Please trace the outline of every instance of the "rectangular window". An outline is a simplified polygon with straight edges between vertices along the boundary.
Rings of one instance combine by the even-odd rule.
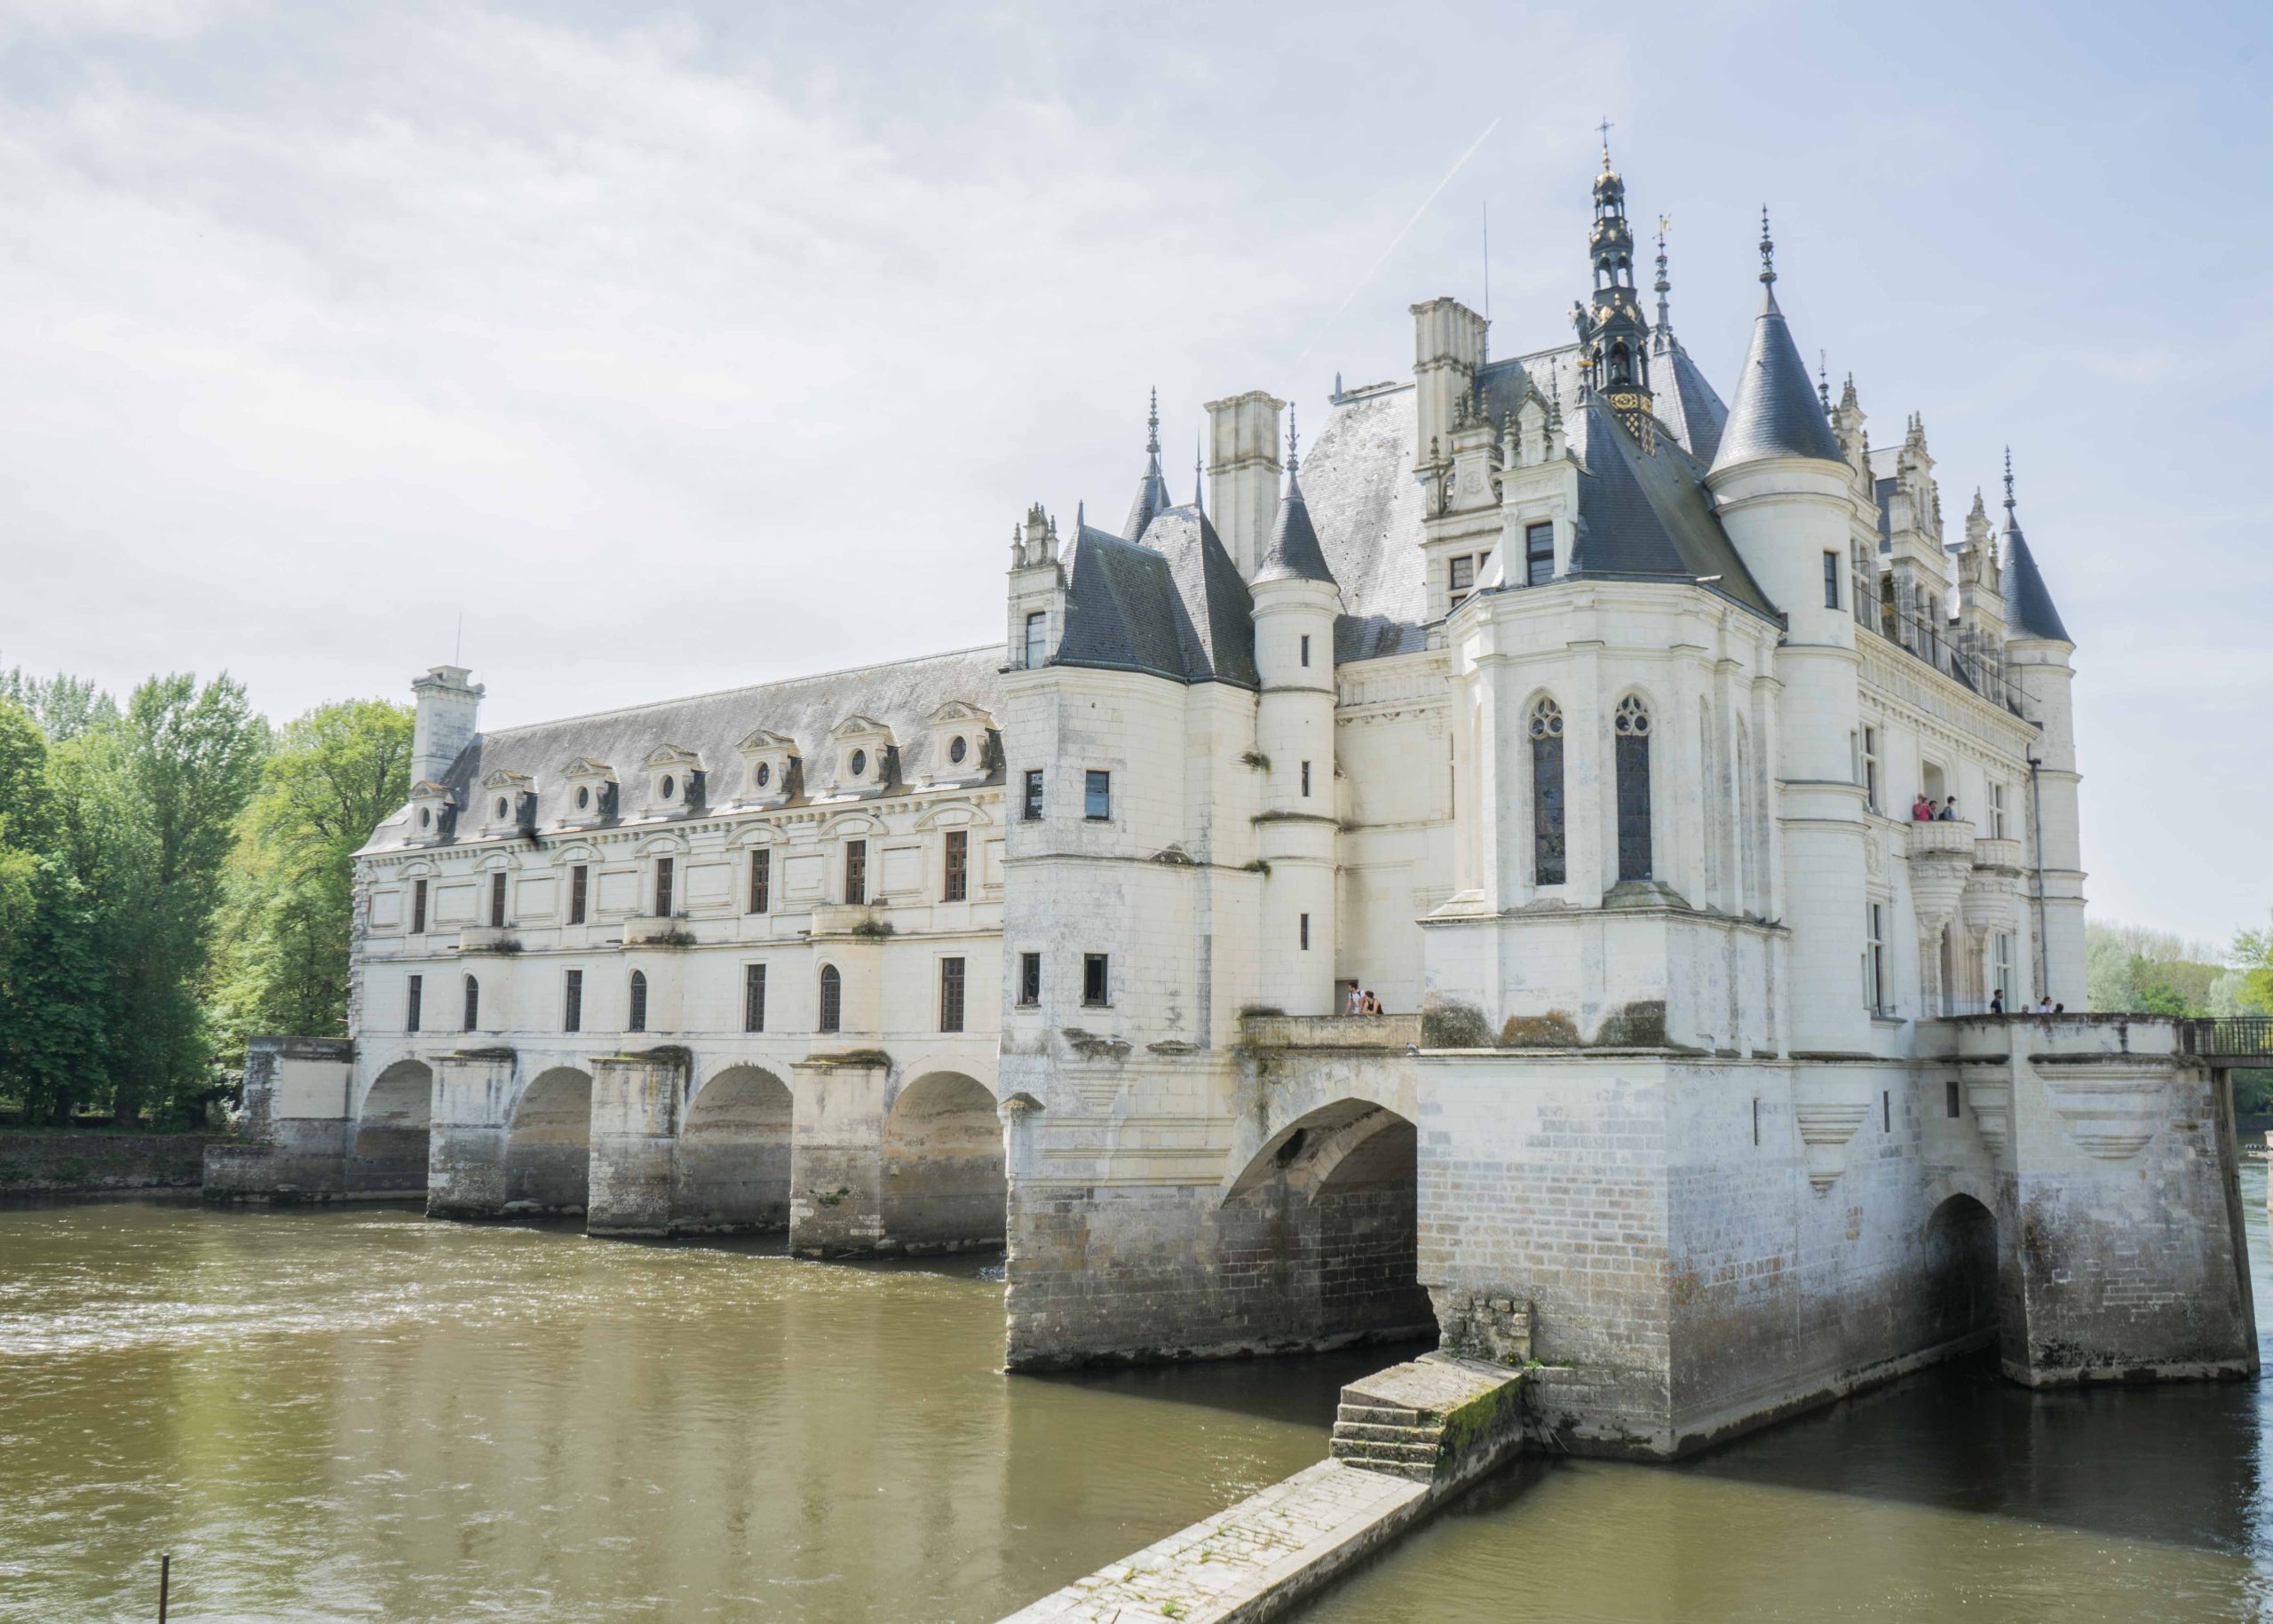
[[[1300,950],[1307,952],[1311,947],[1311,914],[1302,912],[1299,915],[1299,923],[1298,935]]]
[[[1039,820],[1043,816],[1043,772],[1038,768],[1025,772],[1022,815],[1026,820]]]
[[[1088,770],[1085,776],[1085,818],[1089,820],[1109,820],[1111,817],[1111,774],[1108,771]]]
[[[418,1033],[421,1029],[421,1022],[423,996],[423,976],[413,975],[408,978],[407,994],[406,1022],[406,1033]]]
[[[1535,711],[1532,725],[1531,754],[1534,837],[1534,884],[1562,884],[1566,881],[1562,714],[1550,701],[1543,701]]]
[[[1035,1007],[1041,1001],[1041,953],[1030,951],[1020,954],[1020,959],[1018,1002],[1020,1007]]]
[[[1823,574],[1824,606],[1834,610],[1841,607],[1840,584],[1841,567],[1839,553],[1827,551],[1823,553]]]
[[[565,972],[563,1027],[565,1033],[574,1034],[581,1031],[583,974],[581,970],[570,970]]]
[[[505,924],[507,875],[501,870],[492,873],[489,902],[489,924],[494,928],[502,927]]]
[[[1046,612],[1029,612],[1025,618],[1023,662],[1026,669],[1039,669],[1046,662],[1047,616]]]
[[[1084,955],[1083,969],[1083,1004],[1088,1007],[1105,1007],[1110,1003],[1109,956],[1102,954],[1089,954]]]
[[[414,881],[411,931],[415,933],[423,933],[426,928],[428,892],[428,881],[423,878]]]
[[[1990,810],[1990,834],[1992,838],[2005,838],[2007,834],[2006,824],[2006,796],[2004,784],[1993,782],[1989,785]]]
[[[1866,794],[1866,805],[1873,811],[1880,811],[1878,733],[1875,727],[1866,726],[1862,731],[1862,752],[1863,782]]]
[[[1464,600],[1474,584],[1476,560],[1474,555],[1462,555],[1450,559],[1448,568],[1449,603],[1455,606]]]
[[[860,904],[866,901],[867,844],[865,840],[851,840],[846,843],[844,856],[843,899],[847,904]]]
[[[959,956],[941,959],[939,1029],[942,1033],[962,1033],[964,1029],[965,973],[966,961]]]
[[[1551,522],[1539,522],[1527,525],[1525,532],[1526,564],[1526,583],[1531,585],[1545,584],[1552,580],[1554,568],[1554,528]]]
[[[761,849],[751,852],[748,909],[750,914],[764,914],[770,910],[771,867],[771,849]]]
[[[1299,638],[1299,662],[1302,668],[1308,668],[1311,663],[1311,637],[1305,633]]]
[[[571,867],[569,877],[569,894],[567,923],[571,924],[586,923],[589,895],[589,867],[583,865],[577,865]]]
[[[2008,933],[1999,933],[1992,938],[1992,993],[2000,995],[2008,1010],[2011,1008],[2014,997],[2015,937]]]
[[[1882,1091],[1882,1131],[1890,1133],[1890,1091]]]
[[[674,899],[674,874],[675,860],[669,856],[656,860],[653,914],[658,917],[669,917],[672,913]]]
[[[473,976],[466,976],[463,981],[463,1029],[469,1034],[479,1029],[479,989],[478,981]]]
[[[1867,905],[1867,931],[1864,966],[1864,987],[1866,1008],[1875,1014],[1883,1014],[1887,1007],[1887,989],[1885,978],[1884,905],[1873,902]]]
[[[643,1033],[646,1030],[648,990],[647,981],[643,972],[636,970],[630,976],[629,986],[629,1009],[626,1030],[635,1033]]]
[[[968,895],[968,831],[952,830],[946,833],[945,839],[945,877],[944,899],[947,901],[964,901]]]
[[[1960,1116],[1960,1092],[1959,1081],[1948,1079],[1945,1082],[1945,1116],[1955,1120]]]
[[[744,1030],[748,1033],[763,1033],[765,1026],[766,966],[763,964],[749,964],[745,968],[745,994]]]
[[[1304,759],[1300,764],[1300,786],[1301,795],[1304,797],[1310,796],[1311,792],[1311,763]]]

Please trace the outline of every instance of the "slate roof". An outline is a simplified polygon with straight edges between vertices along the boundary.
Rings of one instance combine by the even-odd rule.
[[[2012,637],[2072,643],[2014,513],[2009,508],[2003,535],[2001,586],[2008,625]]]
[[[1730,413],[1709,466],[1715,471],[1773,456],[1799,456],[1843,463],[1844,457],[1816,388],[1810,380],[1770,284],[1768,288]]]
[[[893,733],[899,782],[968,777],[929,758],[933,743],[925,719],[949,701],[960,700],[993,713],[1000,713],[1002,646],[996,641],[977,648],[804,677],[477,734],[441,779],[463,807],[478,803],[472,788],[499,768],[526,774],[534,781],[540,828],[558,821],[563,769],[582,757],[612,766],[632,802],[642,762],[655,747],[669,744],[696,751],[702,760],[705,804],[717,809],[743,796],[743,762],[737,747],[761,727],[794,738],[809,764],[819,764],[830,729],[854,713],[878,719]],[[381,824],[366,850],[401,846],[408,829],[407,811]]]
[[[1155,517],[1168,510],[1172,503],[1162,471],[1157,446],[1148,452],[1147,468],[1134,498],[1121,533],[1123,540],[1139,542]]]
[[[1067,559],[1066,622],[1054,659],[1056,663],[1144,671],[1187,682],[1218,680],[1259,687],[1253,655],[1252,602],[1247,589],[1208,521],[1195,507],[1171,508],[1152,519],[1141,543],[1083,525]]]
[[[1336,584],[1334,577],[1323,555],[1296,473],[1290,471],[1287,488],[1281,497],[1271,534],[1257,569],[1255,582],[1295,579]]]

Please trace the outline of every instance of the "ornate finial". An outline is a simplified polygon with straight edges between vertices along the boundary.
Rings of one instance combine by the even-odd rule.
[[[1601,144],[1603,168],[1605,173],[1609,172],[1612,167],[1607,141],[1607,133],[1612,123],[1604,117],[1596,128],[1601,139]]]
[[[1287,473],[1291,483],[1298,467],[1298,436],[1296,424],[1295,408],[1290,404],[1288,410],[1287,445]]]
[[[1194,493],[1194,509],[1204,515],[1204,462],[1202,448],[1203,442],[1201,432],[1195,429]]]
[[[1077,503],[1076,534],[1078,537],[1086,528],[1085,513],[1085,499]]]
[[[2015,510],[2014,478],[2010,448],[2008,444],[2005,448],[2003,478],[2005,488],[2004,505],[2009,517]]]
[[[1818,382],[1818,395],[1823,407],[1827,413],[1832,408],[1827,377],[1827,352],[1819,349]]]
[[[1764,284],[1772,284],[1777,278],[1773,264],[1774,246],[1770,234],[1768,207],[1763,203],[1762,231],[1759,247],[1763,266],[1758,279]]]
[[[1148,451],[1156,454],[1160,450],[1158,400],[1157,386],[1152,388],[1148,417]]]

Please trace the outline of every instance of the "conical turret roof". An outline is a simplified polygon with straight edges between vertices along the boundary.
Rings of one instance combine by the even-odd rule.
[[[2006,476],[2008,515],[2003,533],[2001,588],[2008,631],[2014,638],[2072,643],[2017,520],[2008,450]]]
[[[1255,578],[1255,583],[1295,579],[1338,584],[1327,563],[1295,470],[1290,468],[1287,487],[1279,503],[1271,536]]]
[[[1792,456],[1841,463],[1843,456],[1816,386],[1810,381],[1773,291],[1772,242],[1767,234],[1763,213],[1762,258],[1763,302],[1730,413],[1710,468],[1716,473],[1748,462]]]

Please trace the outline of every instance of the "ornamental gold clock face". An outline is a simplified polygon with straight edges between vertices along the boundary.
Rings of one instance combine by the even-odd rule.
[[[1642,400],[1638,395],[1628,392],[1619,392],[1610,395],[1610,403],[1613,409],[1621,412],[1638,412],[1642,408]]]

